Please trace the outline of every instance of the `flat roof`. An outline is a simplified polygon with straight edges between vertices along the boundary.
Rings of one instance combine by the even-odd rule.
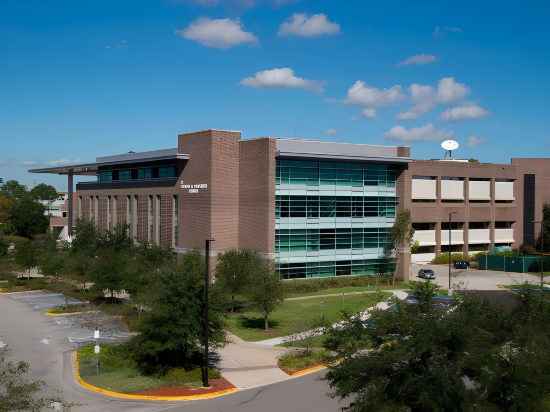
[[[279,138],[277,140],[277,155],[283,157],[310,158],[321,158],[339,160],[348,160],[369,161],[395,163],[408,163],[413,159],[406,157],[398,156],[398,146],[386,146],[363,144],[333,142],[329,142],[314,140],[290,139],[283,139]]]
[[[96,175],[97,171],[100,167],[124,164],[138,163],[151,161],[166,160],[181,159],[185,160],[189,159],[189,154],[178,153],[178,148],[171,148],[158,150],[141,152],[130,152],[123,154],[108,156],[97,157],[96,162],[75,164],[69,164],[60,166],[44,168],[30,169],[30,173],[68,174],[71,172],[75,175]]]

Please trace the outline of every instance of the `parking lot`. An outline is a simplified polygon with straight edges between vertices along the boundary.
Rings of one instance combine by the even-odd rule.
[[[540,284],[540,276],[529,274],[484,270],[469,269],[467,270],[459,270],[452,267],[451,276],[451,284],[453,289],[484,290],[499,290],[504,285],[508,285],[521,284],[526,282],[536,284]],[[412,264],[412,275],[411,280],[423,280],[417,277],[418,272],[421,268],[426,269],[432,269],[436,277],[435,282],[443,288],[448,289],[448,265]]]

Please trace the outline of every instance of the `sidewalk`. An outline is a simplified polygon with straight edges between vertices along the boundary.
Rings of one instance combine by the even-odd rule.
[[[220,365],[222,376],[239,389],[250,388],[275,383],[291,378],[277,366],[278,357],[287,351],[285,348],[263,347],[255,343],[247,342],[227,332],[228,343],[219,352],[221,359]]]

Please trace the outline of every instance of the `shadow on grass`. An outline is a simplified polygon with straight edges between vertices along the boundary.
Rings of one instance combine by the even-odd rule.
[[[265,325],[264,324],[264,319],[260,317],[249,317],[244,315],[240,315],[238,319],[239,326],[243,328],[252,329],[264,330]],[[269,325],[270,329],[277,328],[281,322],[275,320],[269,319]]]

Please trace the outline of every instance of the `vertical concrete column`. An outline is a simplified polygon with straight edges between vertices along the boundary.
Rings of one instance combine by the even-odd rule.
[[[68,236],[71,237],[73,232],[73,195],[74,187],[73,189],[74,182],[74,178],[73,171],[71,168],[68,173],[68,197],[67,220],[67,224]]]
[[[496,179],[491,177],[490,186],[490,195],[491,199],[490,202],[490,221],[489,225],[490,233],[490,249],[493,250],[495,243],[495,222],[496,206],[495,195]]]
[[[469,200],[469,177],[465,177],[464,182],[464,212],[463,235],[464,242],[463,247],[463,253],[466,257],[469,252],[469,220],[470,216],[469,213],[470,209]]]
[[[441,238],[442,238],[441,234],[441,230],[442,224],[441,226],[441,221],[437,221],[435,225],[435,239],[436,243],[435,248],[435,253],[437,257],[441,252]]]
[[[437,176],[436,181],[436,203],[438,207],[441,207],[441,179],[442,181],[441,176]]]
[[[465,221],[463,225],[463,236],[464,240],[463,249],[463,253],[466,257],[468,255],[469,251],[469,221]]]

